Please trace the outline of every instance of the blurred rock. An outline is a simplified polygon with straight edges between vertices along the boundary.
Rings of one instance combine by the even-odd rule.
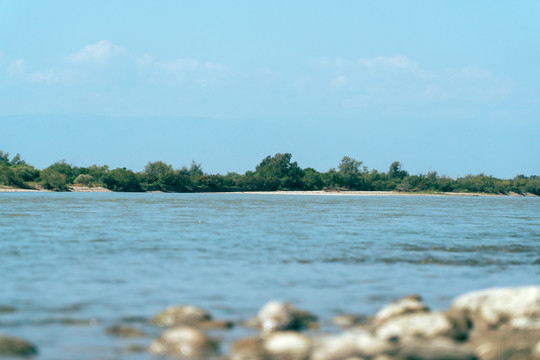
[[[267,333],[274,331],[295,330],[299,330],[313,326],[317,321],[317,317],[310,313],[302,310],[296,309],[293,304],[279,302],[275,301],[271,301],[265,305],[259,312],[256,319],[256,323],[262,332]]]
[[[145,335],[146,334],[142,331],[138,329],[131,327],[123,325],[115,325],[107,328],[106,331],[107,334],[120,337],[134,338],[135,337],[144,337]]]
[[[389,319],[406,314],[419,313],[424,313],[429,312],[429,308],[421,301],[421,297],[417,295],[411,295],[395,301],[394,301],[377,312],[372,321],[379,324]]]
[[[532,319],[540,319],[540,286],[530,286],[528,287],[504,288],[495,288],[468,293],[460,296],[455,299],[451,306],[452,311],[460,312],[471,320],[475,328],[496,328],[504,324],[511,326],[515,325],[519,328],[524,326],[524,322],[528,322],[529,326],[537,321]],[[530,319],[525,321],[521,320],[514,320],[521,318]]]
[[[272,359],[281,360],[305,360],[309,357],[312,341],[311,339],[297,332],[273,332],[264,339],[263,346],[264,352],[269,355]]]
[[[38,351],[36,346],[32,344],[27,341],[22,339],[9,336],[0,335],[0,356],[23,357],[37,355]]]
[[[366,331],[356,331],[354,332],[346,332],[342,334],[334,336],[327,336],[319,338],[315,341],[311,357],[312,360],[342,360],[354,358],[372,358],[390,351],[395,348],[395,344],[376,337]]]
[[[435,338],[428,341],[423,340],[419,341],[419,340],[408,341],[399,347],[395,356],[395,359],[404,360],[476,360],[478,359],[472,350],[462,345],[445,338]]]
[[[131,344],[133,345],[129,345],[122,349],[124,353],[125,352],[128,353],[137,354],[146,353],[147,351],[147,346],[142,345],[138,344]]]
[[[17,311],[15,307],[6,305],[0,305],[0,314],[5,313],[13,313]]]
[[[475,332],[468,342],[469,346],[474,349],[480,360],[503,360],[540,359],[539,345],[540,343],[540,331],[496,330],[494,331]]]
[[[174,355],[188,357],[195,357],[197,358],[217,355],[219,349],[218,344],[209,338],[201,330],[191,327],[183,326],[169,329],[163,332],[161,336],[152,342],[149,348],[149,353],[160,355]]]
[[[234,323],[230,321],[224,320],[219,320],[215,319],[217,320],[208,320],[202,321],[196,324],[195,324],[197,328],[204,329],[220,329],[224,330],[233,328],[234,327]]]
[[[383,339],[400,339],[414,337],[431,338],[444,336],[459,340],[467,338],[469,328],[463,323],[458,323],[444,313],[438,312],[432,313],[418,312],[389,318],[376,328],[375,332],[377,336]]]
[[[155,316],[152,321],[155,325],[165,327],[180,326],[184,325],[189,326],[195,326],[202,322],[211,320],[211,315],[202,309],[192,306],[180,305],[178,306],[170,306]]]
[[[366,321],[366,317],[360,315],[344,314],[340,314],[342,315],[337,315],[332,318],[332,324],[343,327],[350,327],[359,324],[363,323]]]
[[[231,344],[230,351],[230,360],[271,360],[270,355],[266,353],[263,346],[263,342],[262,338],[258,337],[250,337],[236,340]]]

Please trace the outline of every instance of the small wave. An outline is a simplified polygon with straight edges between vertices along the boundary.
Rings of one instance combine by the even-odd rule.
[[[335,257],[327,258],[322,262],[331,263],[341,263],[354,264],[363,263],[367,262],[367,259],[363,257],[355,257],[352,256],[348,257]]]
[[[500,259],[484,257],[469,257],[465,258],[461,257],[439,257],[425,254],[425,256],[415,257],[405,257],[401,256],[387,257],[375,257],[371,258],[350,256],[344,257],[328,257],[316,261],[304,260],[297,260],[292,262],[309,264],[320,261],[324,263],[359,264],[375,264],[377,263],[390,264],[433,265],[450,266],[468,266],[472,267],[495,266],[503,267],[504,266],[516,266],[531,265],[540,263],[540,258],[535,261],[529,258],[519,259]],[[291,261],[284,261],[284,263],[290,263]]]
[[[517,244],[507,245],[485,245],[463,246],[423,246],[408,244],[402,244],[401,249],[405,251],[414,252],[439,251],[453,253],[485,253],[489,252],[494,253],[529,253],[533,252],[536,253],[540,250],[538,246],[533,246]]]

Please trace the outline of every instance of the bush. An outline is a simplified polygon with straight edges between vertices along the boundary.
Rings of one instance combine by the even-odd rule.
[[[134,173],[130,170],[119,168],[111,171],[105,176],[104,181],[105,186],[109,189],[113,191],[128,192],[137,192],[142,191],[139,181]]]
[[[94,180],[94,179],[91,175],[85,174],[80,174],[75,178],[74,183],[77,184],[88,186],[91,186]]]
[[[58,171],[52,170],[49,168],[42,171],[40,175],[41,179],[41,183],[44,188],[55,191],[67,191],[68,189],[66,181],[66,176]]]

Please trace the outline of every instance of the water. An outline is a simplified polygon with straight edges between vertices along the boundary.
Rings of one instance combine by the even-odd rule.
[[[16,307],[16,311],[0,313],[0,333],[24,337],[40,347],[39,359],[140,359],[149,355],[125,353],[125,347],[132,345],[146,346],[160,331],[147,324],[146,320],[170,304],[193,304],[208,310],[217,318],[241,320],[254,316],[264,303],[272,299],[289,301],[318,315],[325,331],[332,316],[344,312],[371,314],[390,300],[416,292],[434,309],[445,309],[454,297],[465,292],[488,287],[538,284],[540,279],[540,198],[403,196],[322,196],[222,194],[26,193],[0,193],[0,305]],[[147,338],[127,340],[105,335],[105,328],[117,324],[128,324],[148,332]],[[227,341],[250,330],[239,328],[231,332],[216,334]]]

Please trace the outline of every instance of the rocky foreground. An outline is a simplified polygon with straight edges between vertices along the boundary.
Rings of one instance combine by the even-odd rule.
[[[355,315],[342,315],[334,317],[333,322],[344,329],[339,333],[330,335],[316,332],[318,320],[315,315],[297,308],[292,304],[277,302],[268,302],[254,318],[237,325],[256,328],[258,335],[239,339],[231,343],[227,354],[222,353],[219,341],[208,335],[208,331],[214,329],[228,329],[236,325],[226,320],[216,320],[204,310],[191,306],[171,306],[152,318],[153,325],[165,328],[159,337],[153,340],[147,349],[140,349],[154,355],[163,355],[176,357],[242,360],[466,360],[540,359],[540,286],[489,289],[465,294],[456,298],[447,311],[431,311],[418,296],[409,296],[391,303],[369,318]],[[21,339],[0,335],[0,355],[15,356],[32,356],[38,353],[37,347]],[[138,329],[120,325],[106,329],[111,335],[129,337],[144,336]]]

